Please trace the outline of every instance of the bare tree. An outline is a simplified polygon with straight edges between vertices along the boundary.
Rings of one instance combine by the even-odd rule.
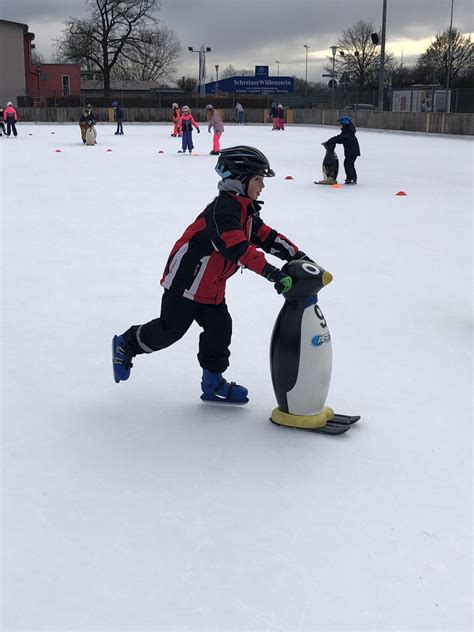
[[[145,28],[139,31],[138,36],[141,42],[139,46],[125,46],[114,70],[114,76],[123,79],[154,81],[167,77],[175,71],[177,62],[181,51],[181,45],[174,31],[162,26],[152,30]]]
[[[232,65],[228,65],[220,74],[221,79],[224,79],[235,76],[253,76],[255,71],[243,69],[237,69]]]
[[[31,62],[34,66],[43,64],[44,62],[44,56],[35,48],[33,48],[32,51]]]
[[[142,49],[143,43],[140,36],[144,29],[150,30],[157,22],[154,13],[160,6],[160,0],[86,0],[86,4],[89,10],[89,17],[85,19],[71,18],[66,21],[63,37],[58,46],[58,52],[63,59],[89,64],[102,72],[105,93],[110,93],[111,72],[121,58],[130,59],[133,50],[138,56],[138,51]]]
[[[354,25],[344,30],[342,36],[337,43],[337,48],[344,54],[338,56],[335,62],[336,76],[340,76],[343,72],[347,72],[352,81],[356,83],[360,89],[365,88],[369,85],[376,85],[380,63],[380,48],[372,42],[371,34],[375,32],[373,24],[361,20]],[[385,54],[385,65],[388,71],[393,63],[393,57],[389,54]],[[329,62],[325,67],[328,72],[332,72],[332,57],[328,57]]]
[[[184,77],[184,76],[176,82],[176,85],[184,91],[190,93],[196,90],[198,83],[198,79],[190,77]]]
[[[449,73],[451,82],[455,84],[457,80],[468,74],[472,69],[474,61],[474,50],[470,35],[464,35],[455,28],[453,28],[436,35],[435,39],[426,50],[419,58],[416,66],[416,70],[420,77],[420,80],[426,83],[446,82],[448,67],[450,68]]]

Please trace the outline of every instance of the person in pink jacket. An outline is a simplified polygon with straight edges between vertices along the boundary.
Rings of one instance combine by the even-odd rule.
[[[219,154],[220,150],[220,139],[224,129],[223,123],[221,118],[218,112],[214,108],[211,104],[210,104],[205,107],[208,121],[208,132],[211,133],[212,127],[214,131],[213,142],[213,149],[210,153],[211,155],[215,155]]]
[[[185,153],[187,149],[191,154],[194,147],[192,137],[192,133],[193,127],[197,130],[197,134],[201,132],[191,113],[189,106],[184,105],[181,111],[182,113],[177,125],[179,126],[182,132],[182,149],[177,153]]]
[[[7,127],[6,135],[10,136],[12,130],[15,137],[17,136],[16,124],[17,120],[17,113],[13,106],[12,102],[9,101],[5,110],[4,109],[3,117]]]

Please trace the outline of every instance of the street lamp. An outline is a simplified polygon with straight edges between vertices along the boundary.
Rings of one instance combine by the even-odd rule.
[[[311,46],[304,44],[306,45],[303,45],[306,50],[305,51],[306,60],[305,61],[305,97],[307,94],[307,79],[308,59],[308,50],[310,47]]]
[[[379,93],[378,97],[379,103],[379,111],[384,111],[384,76],[385,54],[386,26],[387,4],[387,0],[383,0],[382,30],[381,49],[380,57],[379,80]]]
[[[216,96],[217,96],[219,88],[219,79],[218,75],[219,69],[219,64],[215,64],[216,76]]]
[[[211,52],[211,48],[201,45],[200,50],[195,50],[192,46],[188,46],[188,51],[191,52],[198,53],[199,57],[199,77],[200,95],[201,97],[205,96],[205,87],[206,69],[205,54]]]
[[[279,66],[281,62],[277,60],[275,62],[277,65],[277,75],[279,78]]]
[[[448,50],[447,61],[446,89],[445,106],[445,110],[447,114],[450,110],[450,102],[448,107],[449,92],[450,76],[451,64],[453,60],[452,57],[452,34],[453,14],[453,10],[454,0],[451,0],[451,12],[449,32]]]
[[[334,110],[335,85],[335,60],[337,48],[337,46],[331,46],[332,58],[332,110]]]

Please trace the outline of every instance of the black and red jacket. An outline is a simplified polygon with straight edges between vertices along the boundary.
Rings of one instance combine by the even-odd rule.
[[[226,280],[240,267],[247,268],[261,275],[267,262],[263,253],[257,247],[283,260],[291,260],[298,251],[298,247],[287,238],[265,224],[259,214],[260,204],[233,191],[222,190],[219,194],[184,232],[171,251],[161,281],[162,287],[199,303],[218,304],[224,300]]]

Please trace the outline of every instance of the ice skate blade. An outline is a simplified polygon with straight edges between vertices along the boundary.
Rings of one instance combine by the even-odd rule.
[[[201,401],[206,404],[216,404],[220,405],[222,404],[227,406],[231,405],[236,406],[246,405],[249,401],[248,397],[244,400],[238,401],[234,401],[230,400],[213,395],[208,395],[202,394],[200,397]]]

